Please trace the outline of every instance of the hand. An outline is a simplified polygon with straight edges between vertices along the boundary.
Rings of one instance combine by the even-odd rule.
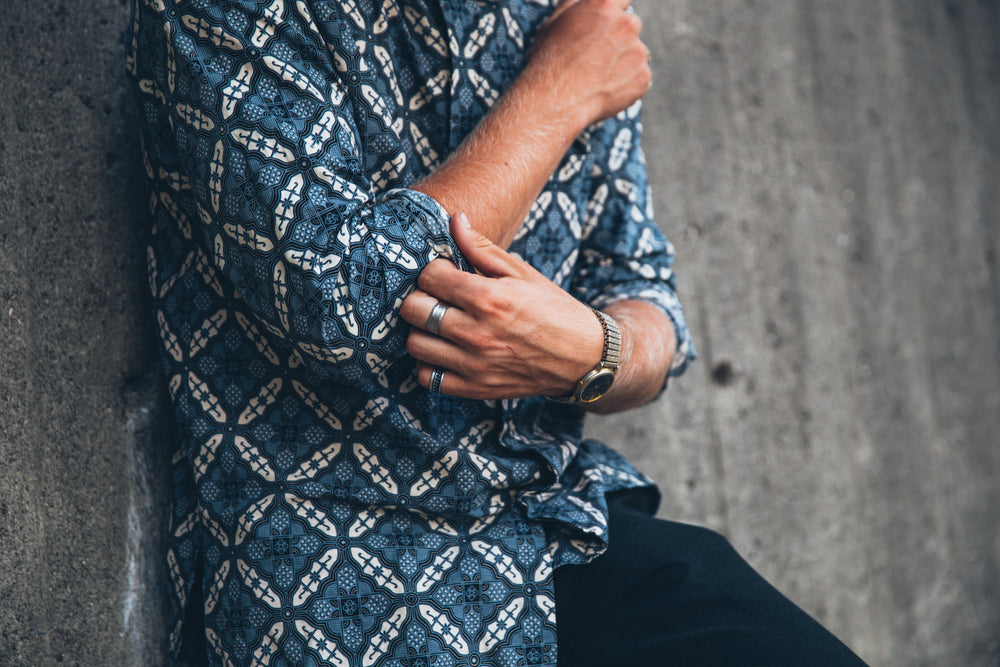
[[[480,274],[471,274],[442,259],[431,262],[418,277],[418,289],[405,299],[400,313],[413,327],[406,348],[418,362],[418,382],[427,388],[434,367],[446,370],[440,392],[475,399],[515,398],[536,395],[567,395],[579,379],[598,364],[603,354],[603,329],[591,309],[547,279],[524,261],[508,253],[471,228],[463,212],[453,217],[452,233],[457,245]],[[424,330],[430,311],[440,300],[451,305],[442,319],[439,336]]]
[[[628,10],[632,0],[564,0],[542,27],[532,45],[526,71],[538,70],[546,84],[541,89],[552,95],[553,103],[584,111],[584,126],[612,116],[632,105],[648,91],[652,79],[649,64],[649,51],[639,38],[642,27],[640,19]]]

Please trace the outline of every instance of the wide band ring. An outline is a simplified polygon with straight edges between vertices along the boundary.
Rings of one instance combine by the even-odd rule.
[[[443,381],[445,370],[439,367],[436,367],[431,374],[429,385],[429,391],[436,394],[441,393],[440,389]]]
[[[443,318],[445,313],[451,306],[439,301],[432,309],[425,324],[425,329],[431,333],[436,335],[439,334]]]

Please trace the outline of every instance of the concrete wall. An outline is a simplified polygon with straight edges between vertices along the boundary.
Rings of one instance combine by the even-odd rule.
[[[164,404],[144,276],[145,205],[133,103],[123,77],[121,36],[129,14],[126,1],[27,3],[0,0],[0,546],[0,665],[157,665],[164,654],[161,548],[167,490]]]
[[[633,414],[594,421],[591,431],[623,449],[663,484],[665,515],[720,528],[763,573],[876,665],[997,665],[1000,661],[1000,280],[996,267],[1000,240],[1000,4],[994,1],[834,0],[636,0],[655,59],[656,81],[648,99],[646,144],[661,222],[678,247],[682,289],[703,359],[662,400]],[[145,292],[143,258],[145,215],[134,115],[121,71],[120,38],[128,15],[125,0],[31,4],[0,1],[0,665],[157,665],[163,654],[160,546],[166,496],[165,453],[170,434]]]

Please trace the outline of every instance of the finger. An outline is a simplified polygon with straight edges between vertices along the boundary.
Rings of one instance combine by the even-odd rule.
[[[473,229],[465,213],[460,211],[452,220],[451,233],[459,249],[476,269],[485,275],[492,277],[516,275],[516,264],[510,254],[495,244],[487,237]]]
[[[426,266],[418,277],[418,287],[425,293],[436,300],[451,304],[464,311],[470,310],[476,303],[486,283],[490,278],[460,270],[447,260],[436,260]],[[413,323],[420,326],[419,313],[413,315]],[[424,314],[425,318],[429,313],[429,308]]]
[[[457,392],[460,376],[452,370],[445,368],[423,363],[417,364],[417,380],[419,384],[425,388],[430,389],[433,374],[436,370],[443,373],[438,389],[438,393],[458,396]]]
[[[442,369],[443,375],[439,389],[439,393],[448,395],[480,400],[515,397],[515,392],[487,388],[451,369],[427,364],[419,363],[417,367],[417,379],[419,384],[426,388],[430,388],[431,376],[435,369]]]
[[[425,292],[418,288],[405,298],[400,308],[400,315],[406,322],[414,326],[419,326],[421,322],[425,321],[427,316],[433,306],[425,307],[429,300],[436,300]]]
[[[400,313],[404,320],[413,326],[426,330],[433,309],[439,304],[448,307],[446,314],[453,309],[452,305],[418,288],[405,299],[400,309]],[[442,326],[445,318],[442,315],[440,322]]]
[[[408,353],[416,360],[430,366],[446,368],[462,375],[473,375],[475,358],[454,343],[442,337],[434,335],[419,329],[413,329],[409,334],[406,345]]]
[[[622,10],[629,10],[632,4],[632,0],[618,0],[618,3]]]

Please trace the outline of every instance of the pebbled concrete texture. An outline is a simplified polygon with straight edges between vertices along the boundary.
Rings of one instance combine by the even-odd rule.
[[[996,267],[1000,236],[1000,2],[760,2],[645,1],[641,5],[656,66],[656,82],[647,100],[647,150],[660,222],[678,247],[678,276],[702,359],[657,402],[635,414],[592,423],[592,433],[615,443],[661,483],[665,494],[661,514],[722,529],[755,567],[876,665],[1000,665],[1000,391],[1000,283]]]
[[[996,265],[1000,239],[1000,4],[991,0],[788,0],[636,0],[654,58],[655,84],[647,99],[645,140],[660,222],[678,247],[678,275],[702,358],[662,399],[636,412],[592,421],[590,432],[618,446],[661,483],[664,515],[721,529],[757,568],[875,665],[996,665],[1000,660],[1000,281]],[[144,275],[145,206],[132,103],[122,73],[120,40],[129,13],[125,0],[0,5],[0,465],[0,665],[157,665],[164,660],[162,537],[165,527],[170,420],[158,371]]]
[[[0,544],[0,665],[156,665],[162,660],[164,640],[162,628],[164,563],[161,555],[167,481],[163,437],[166,423],[144,275],[145,200],[132,101],[124,86],[120,41],[128,13],[126,2],[0,3],[0,255]]]

